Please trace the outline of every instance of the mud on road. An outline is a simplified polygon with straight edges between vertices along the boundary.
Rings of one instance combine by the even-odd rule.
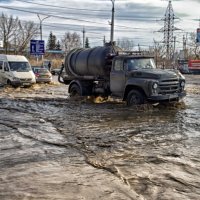
[[[169,106],[156,106],[146,105],[138,107],[128,108],[121,102],[109,101],[102,103],[95,103],[87,99],[72,100],[68,97],[67,86],[56,83],[49,85],[36,85],[31,88],[2,88],[0,92],[0,108],[1,112],[0,119],[0,200],[6,200],[39,199],[44,200],[48,199],[57,200],[94,200],[98,199],[102,200],[157,199],[180,199],[184,200],[193,199],[200,199],[200,80],[200,76],[186,76],[188,96],[180,103]]]

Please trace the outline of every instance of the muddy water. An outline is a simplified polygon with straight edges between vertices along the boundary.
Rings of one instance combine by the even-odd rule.
[[[23,88],[19,89],[7,88],[1,89],[0,98],[0,108],[1,112],[0,119],[0,199],[4,200],[27,199],[65,199],[69,200],[86,199],[159,199],[200,199],[200,99],[200,76],[187,76],[188,83],[187,88],[188,94],[184,101],[175,105],[165,106],[166,105],[153,106],[147,105],[139,107],[127,108],[120,102],[109,101],[97,104],[85,99],[69,100],[66,87],[57,83],[50,85],[36,85],[32,88]]]

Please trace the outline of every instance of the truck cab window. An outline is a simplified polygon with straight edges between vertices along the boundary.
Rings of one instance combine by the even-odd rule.
[[[136,68],[135,60],[133,59],[128,59],[124,61],[124,68],[126,71],[130,71],[138,68]]]
[[[119,59],[117,60],[115,60],[114,67],[115,72],[116,71],[120,71],[123,70],[123,61]]]

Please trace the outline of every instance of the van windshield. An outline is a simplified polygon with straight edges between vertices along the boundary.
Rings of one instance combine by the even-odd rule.
[[[31,68],[28,62],[9,62],[10,70],[12,71],[23,72],[27,72],[31,71]]]

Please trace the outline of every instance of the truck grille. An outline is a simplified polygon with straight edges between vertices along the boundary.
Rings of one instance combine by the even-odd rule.
[[[167,80],[163,80],[159,82],[159,94],[168,94],[175,93],[179,91],[179,80],[177,79],[169,79]]]

